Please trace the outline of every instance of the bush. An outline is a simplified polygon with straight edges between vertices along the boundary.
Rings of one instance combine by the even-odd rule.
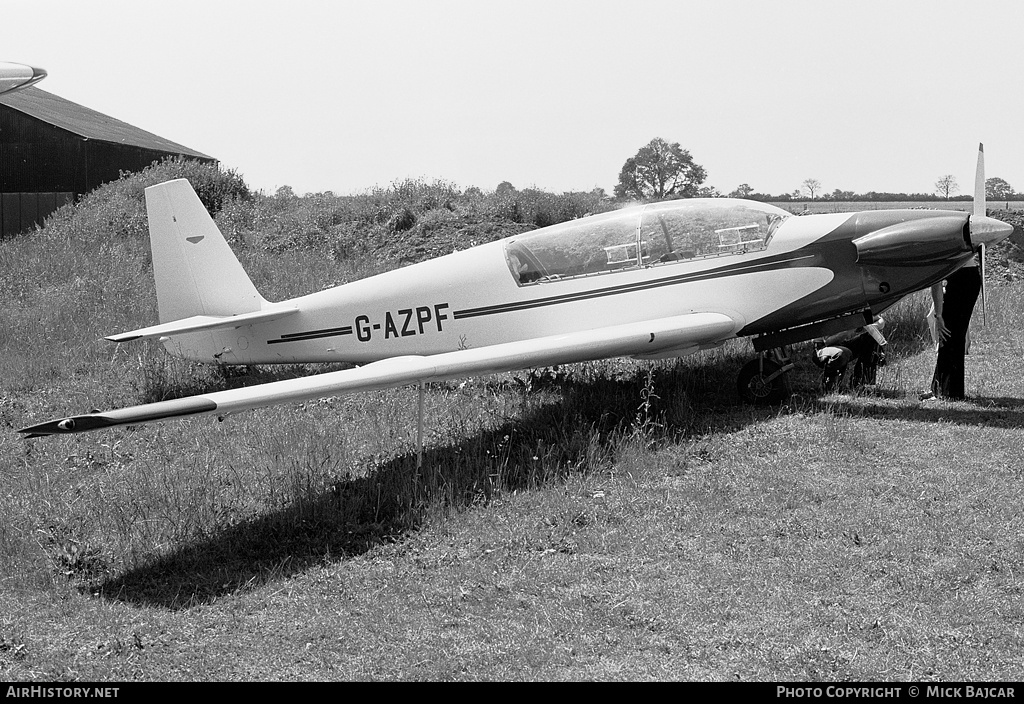
[[[546,227],[606,210],[609,206],[603,202],[599,192],[571,192],[558,195],[537,189],[524,189],[519,192],[505,183],[489,197],[485,199],[484,210],[489,218],[516,223],[527,223],[540,227]]]
[[[297,195],[285,185],[272,195],[252,194],[238,173],[193,161],[169,158],[138,173],[131,173],[88,194],[78,204],[59,209],[48,222],[53,232],[69,242],[149,239],[143,191],[150,185],[177,178],[188,178],[230,244],[241,254],[257,256],[261,253],[279,255],[290,250],[314,251],[331,261],[369,259],[380,262],[420,260],[538,227],[552,225],[609,208],[597,192],[553,194],[536,189],[518,190],[506,183],[490,194],[472,186],[463,192],[444,180],[407,179],[360,194],[339,197],[331,192]]]
[[[168,159],[152,167],[147,177],[157,177],[156,184],[174,178],[187,178],[211,215],[216,215],[226,203],[235,200],[250,200],[252,195],[243,178],[234,169],[222,170],[218,167],[201,163],[196,161],[176,159]]]
[[[145,209],[145,188],[174,179],[187,178],[208,210],[215,215],[227,202],[252,199],[252,195],[241,176],[232,170],[223,171],[215,165],[177,158],[168,158],[139,172],[123,172],[118,180],[103,185],[83,196],[78,203],[65,205],[57,210],[47,219],[46,224],[62,230],[66,236],[78,239],[102,239],[112,237],[148,237],[148,227]]]
[[[416,216],[410,208],[404,206],[397,209],[387,221],[386,226],[389,231],[397,233],[406,231],[412,228],[416,222]]]

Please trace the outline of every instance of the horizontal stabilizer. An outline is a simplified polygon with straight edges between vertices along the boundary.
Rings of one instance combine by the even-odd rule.
[[[742,323],[720,313],[694,313],[685,315],[476,348],[463,349],[430,356],[404,356],[387,359],[356,368],[120,409],[57,419],[19,430],[28,437],[75,433],[122,425],[134,425],[180,417],[203,414],[225,415],[248,409],[356,392],[390,388],[426,381],[439,381],[493,373],[621,356],[644,355],[716,343],[735,336]]]
[[[282,308],[271,310],[263,310],[231,316],[217,316],[199,315],[109,336],[104,339],[119,343],[128,341],[219,329],[231,329],[259,322],[265,322],[285,317],[298,311],[298,308]]]

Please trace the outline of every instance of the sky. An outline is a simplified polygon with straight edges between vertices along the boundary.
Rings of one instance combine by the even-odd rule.
[[[270,193],[287,184],[296,192],[359,193],[411,177],[491,190],[502,182],[556,192],[614,188],[623,162],[656,136],[681,145],[708,173],[706,184],[728,193],[742,183],[771,194],[790,193],[811,177],[825,190],[933,193],[940,176],[953,174],[963,194],[971,194],[978,142],[985,142],[986,170],[1024,192],[1024,92],[1022,88],[1024,4],[1016,0],[932,1],[574,0],[125,0],[0,0],[0,60],[42,66],[49,74],[38,87],[214,157],[243,176],[251,188]]]

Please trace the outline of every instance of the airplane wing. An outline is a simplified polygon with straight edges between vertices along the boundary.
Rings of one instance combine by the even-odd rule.
[[[23,89],[36,83],[47,76],[47,72],[40,68],[18,63],[0,61],[0,93],[8,93]]]
[[[58,419],[24,428],[18,431],[30,437],[75,433],[123,425],[134,425],[193,415],[212,414],[225,415],[253,408],[362,391],[375,390],[428,381],[439,381],[544,366],[623,356],[655,356],[670,351],[677,356],[696,351],[700,346],[715,344],[734,336],[743,323],[723,314],[704,312],[482,347],[465,349],[428,356],[402,356],[371,363],[362,367],[113,410]]]
[[[235,328],[258,322],[264,322],[280,318],[297,312],[299,308],[282,308],[252,312],[229,316],[215,316],[199,315],[135,330],[108,336],[104,339],[119,343],[127,341],[209,330],[218,329]]]

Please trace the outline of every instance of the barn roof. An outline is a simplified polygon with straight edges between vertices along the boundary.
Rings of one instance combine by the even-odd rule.
[[[216,159],[126,123],[42,90],[36,87],[29,87],[0,97],[0,104],[87,139],[131,146],[211,160]]]

